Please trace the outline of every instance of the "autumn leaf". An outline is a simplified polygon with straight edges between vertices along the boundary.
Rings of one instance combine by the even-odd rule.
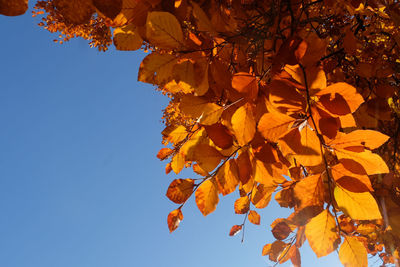
[[[217,124],[210,125],[206,125],[204,126],[208,136],[212,140],[215,145],[223,149],[225,149],[230,148],[233,144],[233,138],[226,127],[219,123],[215,123]]]
[[[250,205],[250,201],[248,196],[243,196],[245,197],[241,197],[235,201],[234,207],[236,215],[237,214],[244,214],[248,212],[249,210]]]
[[[236,225],[232,226],[232,227],[230,231],[229,236],[234,236],[238,234],[242,229],[242,225]]]
[[[207,99],[199,97],[189,95],[185,95],[182,99],[180,103],[179,107],[183,113],[189,116],[198,121],[202,124],[207,125],[212,125],[218,122],[221,116],[224,108],[214,103],[209,102]]]
[[[218,171],[215,177],[216,177],[216,181],[218,185],[219,192],[224,196],[233,192],[236,188],[239,183],[238,169],[236,161],[233,159],[228,160],[230,161],[225,162],[225,163]]]
[[[294,123],[295,119],[282,113],[272,112],[268,113],[265,113],[261,118],[258,124],[258,131],[267,139],[273,142],[277,142],[277,141],[282,135],[286,133],[290,130],[293,123]]]
[[[203,215],[205,216],[209,214],[215,210],[217,205],[219,201],[218,192],[218,188],[216,183],[215,178],[210,178],[212,179],[205,180],[198,188],[195,193],[196,204]]]
[[[96,9],[107,17],[113,20],[121,11],[123,6],[123,0],[92,0],[93,4],[96,8]]]
[[[177,210],[174,210],[168,214],[167,221],[168,227],[170,231],[170,233],[177,229],[180,223],[183,219],[183,215],[180,209],[175,209]]]
[[[250,142],[253,138],[256,131],[256,123],[254,118],[252,104],[247,103],[236,110],[231,119],[232,127],[238,142],[241,146],[245,145]]]
[[[152,43],[158,47],[166,49],[173,49],[181,47],[183,44],[183,35],[181,27],[179,22],[174,15],[168,12],[154,11],[149,13],[147,17],[146,28],[146,36],[149,40]]]
[[[18,16],[23,14],[27,11],[28,7],[28,0],[16,0],[12,1],[6,0],[0,0],[0,14],[8,16]]]
[[[321,175],[311,175],[297,182],[293,189],[294,196],[298,202],[297,207],[301,209],[308,206],[322,206],[324,203],[324,187],[322,181]]]
[[[368,175],[372,175],[377,174],[386,173],[390,172],[386,164],[381,157],[377,154],[371,152],[371,151],[367,150],[360,152],[354,152],[349,150],[343,149],[335,149],[337,150],[335,152],[340,162],[343,159],[348,159],[353,160],[360,164],[365,170]]]
[[[256,225],[260,225],[260,215],[254,210],[250,210],[249,214],[248,215],[248,220],[252,223]]]
[[[165,54],[151,53],[145,57],[140,65],[138,76],[138,81],[154,84],[164,84],[171,80],[174,66],[177,61],[175,56],[169,54]]]
[[[80,24],[87,23],[90,19],[94,11],[94,7],[91,0],[58,0],[53,3],[65,19],[71,23]],[[21,3],[21,0],[17,1]],[[27,1],[26,2],[26,8],[27,6]]]
[[[199,165],[204,171],[210,172],[216,168],[219,164],[223,158],[223,155],[217,150],[215,148],[205,144],[200,144],[198,145],[197,145],[195,150],[193,154],[193,158]]]
[[[173,157],[171,161],[171,166],[170,164],[171,169],[176,173],[174,174],[178,174],[181,172],[185,165],[185,155],[181,152],[177,152]]]
[[[185,202],[191,195],[193,192],[194,186],[194,180],[192,179],[175,179],[170,185],[167,191],[166,196],[172,201],[177,204],[181,204]]]
[[[114,39],[113,40],[117,50],[126,51],[133,51],[141,48],[143,41],[137,29],[136,25],[132,24],[129,24],[129,25],[121,27],[116,28],[113,33],[114,37]]]
[[[356,130],[346,134],[340,133],[336,138],[326,143],[334,148],[343,148],[355,146],[363,146],[367,148],[372,150],[378,148],[388,140],[390,137],[377,131],[369,130]]]
[[[257,79],[252,75],[248,73],[241,72],[234,74],[232,81],[232,87],[240,93],[245,97],[251,100],[253,100],[257,97],[258,91],[258,86]]]
[[[337,185],[334,190],[334,196],[337,203],[339,207],[342,211],[353,219],[360,220],[373,220],[382,218],[379,208],[374,198],[370,192],[355,193],[347,190]]]
[[[314,217],[306,224],[305,233],[310,246],[317,256],[318,257],[325,256],[336,250],[340,242],[340,238],[337,232],[337,228],[336,224],[335,219],[332,215],[328,210],[323,210],[321,213]]]
[[[350,236],[346,236],[339,250],[339,258],[342,264],[347,267],[367,267],[368,265],[367,252],[363,244],[355,237]]]
[[[262,184],[259,184],[253,189],[251,197],[251,201],[255,207],[261,209],[267,207],[271,199],[272,194],[275,190],[277,186],[266,186]]]

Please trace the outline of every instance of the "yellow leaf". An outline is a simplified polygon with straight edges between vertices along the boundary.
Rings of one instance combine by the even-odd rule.
[[[154,11],[148,13],[146,25],[146,35],[150,43],[158,47],[166,49],[175,49],[181,47],[183,43],[183,35],[180,23],[174,15],[168,12]]]
[[[216,179],[220,194],[221,192],[224,196],[233,192],[236,188],[239,183],[238,172],[238,170],[236,162],[234,159],[231,159],[225,163],[218,171],[216,175]]]
[[[207,99],[194,96],[190,95],[185,95],[182,99],[179,106],[180,110],[185,114],[189,116],[195,120],[199,120],[200,123],[204,125],[211,125],[217,123],[221,116],[224,108],[214,103],[210,103]]]
[[[206,144],[200,144],[198,145],[197,145],[193,153],[194,161],[196,161],[203,170],[209,172],[213,171],[219,164],[223,158],[223,157],[220,152],[213,147],[210,146]]]
[[[236,214],[244,214],[248,212],[249,210],[250,205],[250,201],[248,196],[243,196],[245,197],[241,197],[235,201],[234,205],[234,209]]]
[[[174,210],[168,214],[167,221],[170,232],[170,233],[177,229],[177,228],[182,220],[183,220],[183,215],[180,209],[175,209],[177,210]]]
[[[236,110],[232,117],[231,122],[234,133],[238,142],[242,146],[248,144],[253,138],[256,131],[256,124],[252,110],[252,106],[248,103],[247,103],[242,106]]]
[[[328,210],[323,210],[320,214],[312,218],[306,225],[305,234],[308,240],[310,246],[317,256],[318,257],[325,256],[336,250],[340,242],[340,237],[336,230],[336,224],[335,219],[332,215]]]
[[[369,130],[356,130],[346,134],[344,133],[338,133],[337,137],[326,144],[328,144],[334,148],[344,148],[354,146],[364,146],[369,149],[373,150],[379,147],[386,142],[390,137],[377,131]]]
[[[345,236],[344,241],[341,246],[339,250],[339,258],[342,264],[346,267],[367,267],[368,265],[367,253],[366,249],[362,243],[355,237],[349,236]]]
[[[216,179],[212,178],[211,179],[204,181],[195,192],[196,203],[199,209],[202,213],[205,216],[209,214],[215,210],[217,205],[219,201],[217,185],[215,180]]]
[[[379,208],[373,196],[369,192],[355,193],[342,188],[340,186],[336,186],[334,190],[334,196],[339,208],[346,214],[355,220],[368,220],[381,219],[382,217],[380,213]]]
[[[14,1],[6,0],[0,0],[0,14],[8,16],[18,16],[23,14],[27,11],[28,7],[28,0],[12,0]]]
[[[343,149],[336,149],[335,151],[339,161],[342,159],[348,159],[353,160],[362,165],[366,172],[366,174],[371,175],[384,173],[388,173],[389,171],[387,165],[379,155],[371,152],[372,151],[366,150],[365,150],[361,152],[354,152],[349,150]]]
[[[345,163],[340,163],[335,165],[331,167],[331,172],[332,176],[337,183],[343,188],[352,192],[357,192],[357,193],[370,191],[374,191],[372,187],[369,177],[361,172],[366,172],[362,169],[351,169],[352,165],[360,166],[355,161],[343,160],[341,161]],[[356,173],[360,171],[361,173]]]
[[[262,134],[264,138],[273,142],[277,142],[277,141],[281,136],[289,131],[295,119],[282,113],[274,112],[265,113],[260,119],[258,126],[258,131]]]
[[[248,215],[248,220],[252,223],[256,225],[260,225],[260,216],[256,211],[252,210],[251,210]]]
[[[181,204],[185,202],[191,195],[193,191],[194,187],[194,180],[192,179],[177,179],[173,181],[172,181],[167,191],[166,196],[172,201],[177,204]]]
[[[170,167],[171,167],[173,171],[177,174],[179,174],[182,169],[184,168],[185,164],[185,157],[183,153],[179,152],[177,153],[176,153],[172,159]]]
[[[143,41],[138,31],[136,26],[133,24],[129,24],[129,25],[121,27],[119,27],[115,29],[113,34],[114,36],[113,41],[115,46],[117,50],[126,51],[133,51],[138,49],[141,48]]]
[[[166,83],[172,79],[173,67],[177,61],[175,56],[168,54],[160,54],[153,52],[144,58],[140,66],[138,74],[138,81],[154,84],[161,85]]]

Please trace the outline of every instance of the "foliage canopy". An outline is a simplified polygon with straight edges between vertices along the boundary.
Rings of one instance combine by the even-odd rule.
[[[140,65],[138,80],[156,85],[170,100],[163,117],[166,127],[162,133],[164,146],[157,155],[162,160],[168,160],[166,172],[180,173],[183,168],[191,167],[201,178],[172,180],[166,196],[179,206],[168,215],[168,227],[172,233],[183,219],[182,208],[190,197],[194,197],[199,210],[206,216],[215,210],[220,198],[237,190],[241,196],[234,203],[235,213],[244,215],[244,223],[231,227],[230,235],[236,235],[248,221],[258,226],[262,219],[256,211],[267,207],[272,198],[282,207],[291,209],[292,213],[286,218],[277,218],[270,227],[276,240],[263,246],[262,254],[278,264],[291,260],[294,266],[301,266],[299,249],[307,239],[318,258],[337,250],[343,266],[368,266],[368,255],[379,256],[383,265],[398,264],[400,243],[400,159],[399,154],[400,112],[400,2],[393,0],[344,1],[320,0],[174,0],[49,0],[36,2],[34,14],[43,16],[40,26],[52,32],[60,32],[58,43],[81,36],[103,52],[113,43],[117,49],[129,51],[143,49],[150,52]],[[28,0],[0,1],[0,14],[14,16],[23,14],[28,8]]]

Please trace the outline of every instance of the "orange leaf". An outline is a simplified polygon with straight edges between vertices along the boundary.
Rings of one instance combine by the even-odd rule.
[[[177,204],[181,204],[185,202],[191,195],[193,191],[194,187],[194,180],[192,179],[176,179],[170,184],[168,189],[166,195],[170,200]]]
[[[231,159],[225,163],[218,171],[215,177],[216,177],[217,185],[218,183],[219,192],[223,194],[224,196],[233,192],[236,188],[239,183],[238,172],[237,164],[236,163],[235,159]]]
[[[177,228],[182,220],[183,220],[183,215],[180,209],[176,209],[169,213],[167,220],[168,226],[170,233],[177,229]]]
[[[252,223],[256,225],[260,225],[260,216],[256,211],[252,210],[251,209],[248,215],[248,220]]]
[[[232,226],[232,227],[230,231],[229,236],[234,236],[240,232],[242,228],[242,225],[236,225]]]
[[[357,92],[356,88],[346,83],[340,82],[331,85],[320,91],[316,94],[319,98],[322,107],[331,113],[338,115],[345,115],[349,113],[353,113],[364,101],[363,97]]]
[[[244,214],[248,212],[249,210],[250,205],[250,201],[248,196],[243,196],[245,197],[241,197],[235,201],[234,205],[235,213],[238,214]]]
[[[312,175],[305,178],[296,183],[293,190],[295,199],[297,200],[299,209],[305,208],[307,206],[322,206],[324,203],[324,187],[322,182],[321,175]]]
[[[299,133],[299,129],[293,129],[282,137],[280,139],[278,142],[280,144],[282,152],[287,155],[291,155],[301,164],[305,166],[314,166],[318,165],[322,163],[322,159],[320,149],[320,142],[315,132],[306,125]]]
[[[251,197],[251,201],[255,207],[261,209],[267,207],[271,199],[272,194],[275,190],[277,186],[266,186],[262,184],[259,184],[253,189]]]
[[[207,172],[202,169],[201,168],[198,164],[193,164],[192,167],[194,172],[202,176],[207,176],[208,174],[208,172]]]
[[[292,230],[287,224],[285,221],[281,221],[279,222],[273,226],[272,233],[275,238],[279,240],[282,240],[288,237],[288,236],[292,231]]]
[[[239,72],[239,73],[234,74],[232,81],[232,87],[240,93],[244,95],[246,97],[252,100],[253,100],[257,97],[258,93],[258,85],[256,77],[248,73],[243,72]]]
[[[3,0],[0,4],[0,14],[8,16],[18,16],[23,14],[27,11],[28,7],[28,0],[16,0],[10,1]]]
[[[344,148],[354,146],[364,146],[369,149],[373,150],[379,147],[386,142],[390,137],[377,131],[369,130],[356,130],[346,134],[342,133],[338,134],[336,138],[326,143],[334,148]]]
[[[223,107],[217,105],[217,104],[209,102],[209,100],[205,98],[190,95],[186,95],[181,99],[179,107],[182,112],[186,115],[190,117],[195,120],[199,120],[200,123],[204,125],[211,125],[217,123],[221,116],[223,111]]]
[[[195,193],[195,197],[196,203],[199,209],[202,213],[205,216],[209,214],[215,210],[217,205],[219,201],[217,184],[214,177],[203,182],[198,188]]]
[[[355,161],[361,165],[365,170],[368,175],[372,175],[377,174],[386,173],[390,172],[386,164],[380,156],[368,150],[366,150],[362,152],[354,152],[349,150],[341,149],[336,149],[336,154],[340,162],[343,159],[349,159]]]
[[[251,106],[248,102],[236,110],[232,117],[231,121],[233,130],[235,135],[238,142],[242,146],[248,144],[253,138],[256,131],[256,123],[254,118],[252,105]]]
[[[252,166],[249,155],[248,151],[247,150],[240,153],[236,160],[239,172],[239,178],[242,184],[245,184],[250,180],[252,172]]]
[[[177,153],[176,153],[172,159],[171,164],[171,166],[170,166],[175,173],[178,174],[181,172],[185,165],[185,157],[183,153],[179,152]]]
[[[326,256],[335,250],[338,246],[340,242],[340,237],[336,230],[336,224],[335,219],[332,215],[328,210],[323,210],[322,212],[313,218],[307,223],[305,231],[306,236],[310,245],[310,246],[317,256],[318,257]]]
[[[305,109],[306,105],[304,97],[292,86],[289,85],[282,81],[278,80],[273,80],[269,87],[269,100],[273,106],[277,108],[281,112],[286,114],[290,113],[296,113],[301,111]]]
[[[275,143],[281,136],[289,131],[295,119],[282,113],[272,112],[270,113],[265,113],[261,118],[258,125],[258,130],[263,136],[265,138]]]
[[[227,149],[231,147],[233,144],[233,139],[232,137],[225,126],[219,123],[217,123],[212,125],[206,126],[207,125],[204,126],[208,136],[212,140],[215,145],[223,149]]]
[[[372,187],[371,182],[368,176],[366,175],[356,173],[352,172],[345,167],[342,163],[340,163],[336,165],[331,167],[331,172],[332,176],[337,183],[344,188],[350,191],[355,192],[361,192],[374,191]]]
[[[207,172],[211,172],[213,170],[218,166],[221,161],[223,157],[220,152],[213,147],[210,146],[206,144],[200,144],[198,145],[197,145],[193,153],[193,157],[194,161],[196,161],[203,170]]]
[[[163,160],[165,159],[170,155],[171,155],[172,152],[173,154],[173,150],[169,148],[164,148],[160,149],[160,150],[157,155],[157,158],[161,159],[159,160]]]

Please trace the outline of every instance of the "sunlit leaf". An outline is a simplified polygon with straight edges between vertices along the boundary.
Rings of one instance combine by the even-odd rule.
[[[133,24],[129,24],[129,25],[121,27],[116,28],[113,33],[114,34],[114,38],[113,40],[117,50],[128,51],[133,51],[138,49],[142,46],[143,40],[140,35],[138,31],[136,26]]]
[[[167,191],[166,195],[169,199],[175,203],[180,204],[184,203],[191,195],[193,191],[194,187],[194,180],[192,179],[175,179],[170,185]]]
[[[256,225],[260,225],[260,216],[256,211],[252,210],[251,209],[248,215],[248,220],[252,223]]]
[[[169,213],[167,219],[168,226],[170,233],[177,229],[180,223],[183,219],[183,215],[180,209],[176,209]]]
[[[248,196],[243,196],[245,197],[241,197],[235,201],[234,205],[235,213],[238,214],[244,214],[248,212],[249,210],[250,205],[250,201]]]
[[[265,113],[261,118],[258,124],[258,131],[267,139],[275,143],[282,135],[286,133],[290,130],[293,123],[294,123],[295,119],[282,113],[271,112],[269,113]]]
[[[334,190],[334,196],[337,203],[339,207],[342,211],[353,219],[360,220],[368,220],[381,219],[382,217],[378,206],[376,201],[370,192],[355,193],[347,190],[337,185]]]
[[[195,196],[197,206],[204,216],[208,215],[209,214],[215,210],[217,205],[219,201],[217,184],[214,178],[212,178],[205,181],[200,185],[196,191]]]
[[[310,246],[317,256],[318,257],[325,256],[336,250],[340,242],[340,238],[337,230],[335,219],[332,215],[328,210],[323,210],[320,214],[316,216],[309,221],[306,226],[305,233]]]
[[[368,265],[367,253],[366,249],[362,243],[355,237],[350,236],[346,236],[339,250],[339,258],[342,264],[347,267],[367,267]]]
[[[233,130],[239,145],[245,145],[250,142],[253,138],[256,131],[256,123],[254,118],[252,106],[247,103],[238,109],[236,111],[233,115],[231,121]]]

